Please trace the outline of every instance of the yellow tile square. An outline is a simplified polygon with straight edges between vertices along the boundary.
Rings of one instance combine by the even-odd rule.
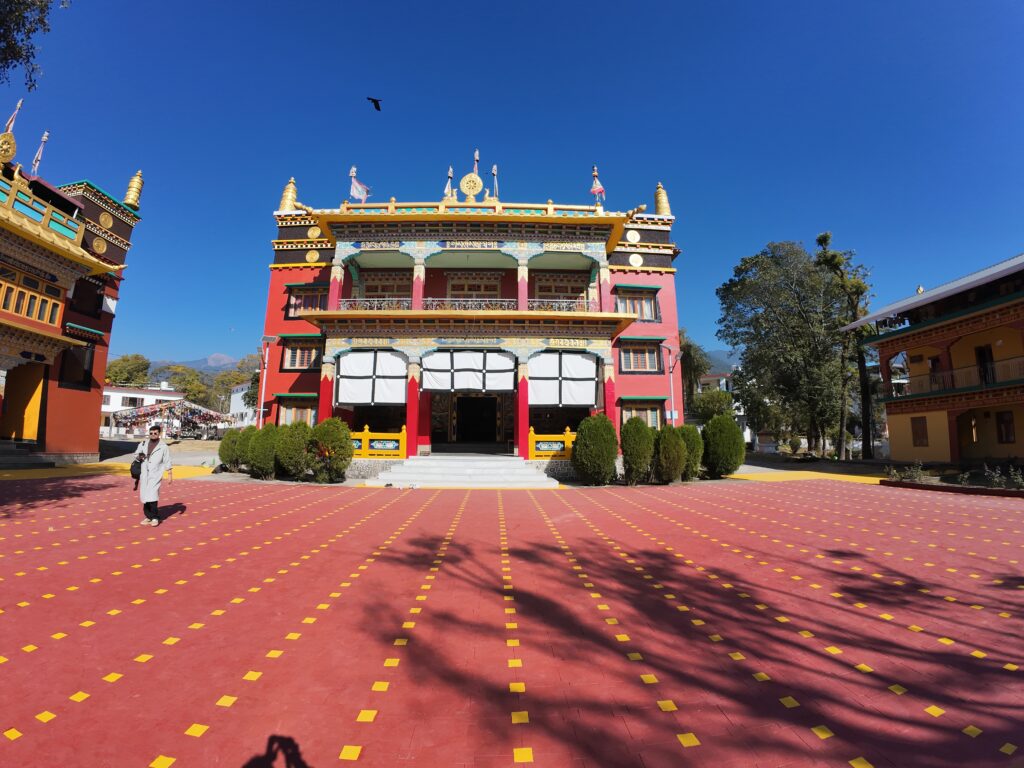
[[[253,681],[257,680],[262,676],[262,672],[249,670],[243,676],[243,680],[249,681]]]
[[[664,712],[670,712],[677,711],[678,707],[674,703],[672,700],[658,700],[657,703],[660,710]]]
[[[639,661],[643,659],[643,655],[638,652],[631,652],[626,654],[628,660],[633,661]]]
[[[798,634],[806,638],[810,638],[814,637],[814,633],[808,630],[802,630],[798,632]]]
[[[149,654],[141,654],[133,659],[134,661],[139,663],[143,663],[147,662],[153,658],[153,655]]]
[[[858,757],[848,762],[851,768],[874,768],[873,764],[872,764],[863,757]]]
[[[31,653],[38,649],[38,646],[31,644],[22,647],[21,651],[22,650],[27,653]]]
[[[987,654],[979,650],[974,650],[969,654],[973,657],[981,659],[982,658],[986,658]]]
[[[523,748],[515,748],[513,751],[513,755],[514,763],[534,763],[532,748],[525,747]]]
[[[728,654],[730,658],[737,661],[742,660],[746,658],[742,653],[737,651],[738,652],[732,652]]]
[[[525,693],[526,689],[526,686],[524,682],[509,682],[509,691],[513,693]]]
[[[410,629],[415,627],[415,622],[409,621],[405,621],[407,622],[403,622],[402,627],[404,629]]]
[[[897,695],[901,695],[907,692],[906,688],[898,684],[894,684],[890,686],[889,685],[888,689]]]
[[[927,707],[924,711],[936,718],[941,716],[945,714],[945,710],[937,706],[934,705]]]
[[[232,696],[228,695],[224,695],[218,699],[215,703],[217,706],[226,707],[230,707],[237,701],[237,697]]]
[[[972,725],[970,725],[961,730],[962,732],[972,738],[976,737],[982,733],[982,729],[980,729]]]
[[[69,697],[69,699],[78,703],[83,701],[91,695],[83,691],[79,691]]]
[[[378,710],[360,710],[359,714],[357,715],[356,722],[362,722],[366,723],[373,722],[377,716]]]
[[[110,683],[114,683],[123,677],[123,675],[119,673],[110,673],[102,677],[103,680]]]
[[[407,638],[396,638],[393,643],[394,646],[406,646],[409,642]]]
[[[860,663],[855,666],[854,668],[861,672],[866,674],[874,672],[873,668],[866,664]]]
[[[193,723],[184,733],[187,735],[198,738],[202,736],[209,728],[209,726],[197,723]]]
[[[169,768],[176,762],[175,758],[163,755],[160,755],[149,764],[149,768]]]
[[[14,728],[9,729],[4,731],[3,734],[6,738],[12,741],[16,740],[22,736],[21,732]]]
[[[653,674],[642,674],[640,677],[641,681],[647,684],[654,684],[658,683],[657,677]]]
[[[296,640],[301,637],[301,633],[291,632],[293,633],[288,633],[285,637],[285,639],[290,640]]]
[[[35,716],[36,719],[43,723],[47,723],[48,722],[57,716],[51,712],[47,711],[43,711],[36,715]]]
[[[384,667],[396,667],[400,664],[400,659],[396,658],[386,658],[384,662]]]
[[[823,725],[819,725],[811,728],[812,732],[816,735],[821,739],[824,740],[834,736],[834,734],[827,726]]]
[[[754,679],[760,682],[766,681],[771,679],[767,673],[762,672],[758,672],[753,674]]]
[[[923,631],[923,628],[917,625],[909,625],[908,628],[910,631],[919,632]]]
[[[701,743],[694,733],[689,733],[677,734],[677,738],[680,744],[685,748],[699,746]]]
[[[824,648],[825,651],[831,654],[836,655],[844,653],[841,649],[835,646],[829,646]]]
[[[787,708],[794,708],[800,706],[796,699],[790,696],[786,696],[779,699],[780,703],[781,703]]]
[[[506,642],[507,647],[517,647],[520,645],[520,641],[517,639],[511,638],[513,639],[507,639]]]
[[[376,681],[371,685],[371,690],[377,692],[386,692],[389,688],[390,683],[386,681]]]
[[[511,714],[511,722],[514,724],[524,724],[529,723],[529,718],[528,711],[513,711]]]
[[[626,634],[616,634],[615,639],[620,642],[630,642],[630,637]]]
[[[67,637],[66,633],[60,632],[58,632],[51,635],[51,638],[57,640],[63,639],[63,638]]]
[[[180,638],[171,636],[165,639],[162,643],[166,645],[172,646],[180,642]]]
[[[267,658],[278,658],[283,655],[283,651],[279,650],[270,650],[266,655]]]
[[[1007,755],[1011,755],[1015,753],[1018,748],[1015,744],[1007,742],[1001,747],[1000,747],[999,751]]]
[[[507,664],[509,668],[520,668],[523,666],[523,662],[521,659],[513,658],[508,660]]]
[[[350,745],[345,745],[339,755],[339,760],[353,761],[358,760],[362,750],[362,746]]]
[[[206,624],[196,622],[189,625],[188,626],[189,629],[196,630],[203,628]]]
[[[951,645],[955,643],[955,641],[947,637],[937,638],[937,642],[946,645]]]

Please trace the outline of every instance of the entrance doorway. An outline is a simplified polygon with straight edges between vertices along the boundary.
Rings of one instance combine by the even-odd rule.
[[[431,399],[431,451],[481,453],[514,453],[514,392],[495,393],[433,393]]]
[[[483,443],[498,442],[497,428],[498,398],[494,396],[469,396],[461,395],[456,397],[455,430],[457,443]]]

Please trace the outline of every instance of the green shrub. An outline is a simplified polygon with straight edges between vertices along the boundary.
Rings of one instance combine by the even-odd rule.
[[[699,393],[694,397],[692,405],[692,412],[702,423],[706,424],[717,415],[733,415],[733,398],[731,393],[716,388]]]
[[[703,441],[699,429],[692,425],[685,425],[677,429],[686,447],[686,460],[682,475],[683,480],[688,481],[696,479],[699,475],[704,449]]]
[[[255,426],[251,425],[241,431],[238,437],[236,449],[238,464],[241,466],[248,466],[250,461],[250,452],[252,439],[258,430]]]
[[[312,436],[312,430],[306,422],[296,422],[288,426],[284,426],[279,428],[275,451],[275,465],[278,474],[300,480],[304,479],[310,464],[310,457],[308,451],[308,445]]]
[[[655,432],[640,417],[631,417],[621,428],[621,443],[626,483],[632,486],[649,478],[654,449]]]
[[[796,455],[800,450],[802,446],[802,441],[800,437],[796,435],[792,435],[788,441],[789,448],[792,455]]]
[[[578,477],[582,482],[592,485],[606,485],[615,477],[615,465],[618,449],[618,443],[614,426],[605,414],[598,414],[583,419],[579,424],[572,450],[571,460]]]
[[[313,479],[317,482],[336,482],[344,479],[346,471],[352,459],[353,449],[350,431],[347,425],[339,419],[332,417],[316,425],[312,430],[310,442],[310,467],[313,471]]]
[[[703,463],[711,478],[721,478],[736,471],[745,459],[745,445],[741,429],[731,415],[722,414],[714,417],[705,426],[703,431],[704,451]]]
[[[249,458],[248,465],[251,476],[258,479],[270,479],[274,477],[275,467],[276,447],[279,429],[274,424],[266,424],[253,435],[249,447]]]
[[[685,469],[687,458],[687,447],[679,431],[671,425],[665,425],[657,434],[655,445],[654,467],[657,478],[664,483],[669,483],[679,479]]]
[[[238,455],[237,448],[239,436],[239,430],[231,429],[226,431],[222,438],[218,447],[218,456],[222,464],[230,471],[236,471],[238,467]]]

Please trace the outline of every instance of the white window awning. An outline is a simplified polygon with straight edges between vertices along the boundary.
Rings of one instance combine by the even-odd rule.
[[[407,381],[407,359],[401,354],[391,350],[367,350],[350,352],[339,356],[336,373],[336,403],[346,405],[367,405],[402,404],[406,403]]]
[[[499,350],[441,350],[428,353],[422,357],[422,390],[451,392],[458,391],[493,392],[514,391],[516,359],[512,353]]]
[[[530,406],[593,406],[597,403],[598,383],[598,357],[588,353],[546,351],[533,356],[528,363],[529,389],[528,400]]]

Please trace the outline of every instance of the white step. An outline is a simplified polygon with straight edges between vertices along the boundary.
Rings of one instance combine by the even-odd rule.
[[[367,480],[365,484],[370,487],[417,487],[428,488],[449,487],[472,488],[557,488],[559,483],[518,457],[443,454],[426,457],[413,457],[384,471],[376,478]]]

